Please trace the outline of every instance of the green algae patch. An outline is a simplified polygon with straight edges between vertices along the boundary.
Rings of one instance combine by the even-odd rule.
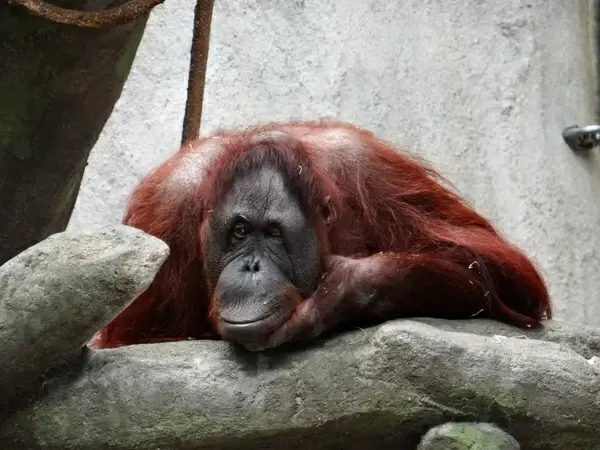
[[[484,423],[454,423],[445,424],[431,429],[424,437],[417,450],[518,450],[520,447],[517,441],[501,429],[492,424]]]
[[[498,444],[490,441],[489,437],[480,430],[472,426],[459,424],[447,434],[448,444],[452,445],[449,448],[457,450],[499,450],[500,448]]]

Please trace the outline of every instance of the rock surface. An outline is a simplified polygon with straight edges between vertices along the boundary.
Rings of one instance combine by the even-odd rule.
[[[126,225],[82,232],[67,232],[55,234],[11,259],[0,268],[0,403],[32,386],[37,378],[48,371],[65,363],[82,349],[92,336],[148,287],[169,253],[167,245],[162,241]]]
[[[57,378],[43,399],[8,416],[0,426],[0,449],[157,449],[161,448],[229,450],[255,448],[325,449],[416,448],[424,434],[433,427],[452,421],[494,423],[512,435],[525,450],[580,450],[597,448],[600,411],[600,370],[590,361],[595,343],[586,344],[582,330],[573,330],[576,339],[564,338],[568,331],[564,324],[548,323],[549,330],[558,326],[563,336],[558,343],[538,340],[553,333],[515,330],[516,337],[507,337],[507,327],[488,321],[435,321],[435,325],[413,320],[401,320],[325,338],[304,347],[288,347],[257,354],[217,341],[194,341],[136,346],[91,352],[82,370],[66,380]],[[469,332],[470,328],[489,331],[491,337]]]
[[[520,450],[520,446],[518,442],[504,431],[492,424],[482,423],[448,423],[443,425],[435,427],[428,431],[417,448],[417,450]]]

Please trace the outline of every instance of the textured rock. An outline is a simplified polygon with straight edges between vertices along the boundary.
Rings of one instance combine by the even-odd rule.
[[[124,225],[79,233],[69,232],[55,234],[11,259],[0,268],[0,402],[6,400],[9,394],[16,394],[25,388],[31,388],[39,376],[65,363],[82,349],[92,336],[148,287],[170,251],[165,243],[136,229]]]
[[[501,340],[506,338],[527,339],[533,338],[556,343],[569,348],[589,359],[598,360],[594,355],[600,356],[600,329],[595,327],[575,326],[567,322],[556,320],[548,321],[544,327],[538,330],[525,332],[521,329],[502,323],[486,319],[461,321],[452,321],[430,318],[419,318],[418,321],[434,326],[442,330],[463,332],[492,337],[496,340]]]
[[[538,340],[535,332],[527,332],[527,338],[484,336],[452,330],[469,328],[465,324],[478,322],[438,322],[439,327],[407,319],[322,339],[307,347],[286,348],[255,354],[219,341],[191,341],[140,346],[91,352],[83,369],[66,380],[59,378],[49,383],[49,393],[38,402],[12,414],[0,426],[0,449],[102,449],[125,449],[194,448],[222,450],[257,448],[324,449],[415,448],[429,428],[451,421],[496,423],[528,450],[587,450],[597,446],[600,411],[600,370],[577,351],[577,347]],[[484,328],[493,330],[489,320]]]
[[[418,446],[417,450],[521,450],[517,441],[505,432],[492,424],[480,423],[449,423],[433,428],[427,432]]]

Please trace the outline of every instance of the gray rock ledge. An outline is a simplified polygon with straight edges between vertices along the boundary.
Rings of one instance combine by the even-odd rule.
[[[425,319],[392,321],[376,327],[348,332],[298,348],[282,348],[257,355],[219,341],[191,341],[137,346],[89,353],[83,368],[68,379],[58,379],[44,398],[8,416],[0,426],[0,448],[7,449],[268,449],[414,449],[429,428],[452,421],[493,423],[514,437],[524,449],[565,450],[596,449],[600,444],[600,369],[591,361],[597,345],[598,331],[589,330],[590,340],[586,342],[586,330],[579,326],[570,330],[565,324],[550,322],[545,330],[525,332],[484,320],[449,321]],[[546,337],[557,342],[539,340]]]

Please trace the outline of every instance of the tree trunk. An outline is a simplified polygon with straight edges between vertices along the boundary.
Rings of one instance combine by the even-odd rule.
[[[51,23],[28,15],[23,9],[0,2],[0,265],[22,251],[44,239],[51,234],[65,230],[77,197],[89,154],[96,142],[120,95],[145,28],[147,16],[127,24],[99,29],[84,29]],[[115,0],[62,0],[60,7],[101,10],[115,5]]]

